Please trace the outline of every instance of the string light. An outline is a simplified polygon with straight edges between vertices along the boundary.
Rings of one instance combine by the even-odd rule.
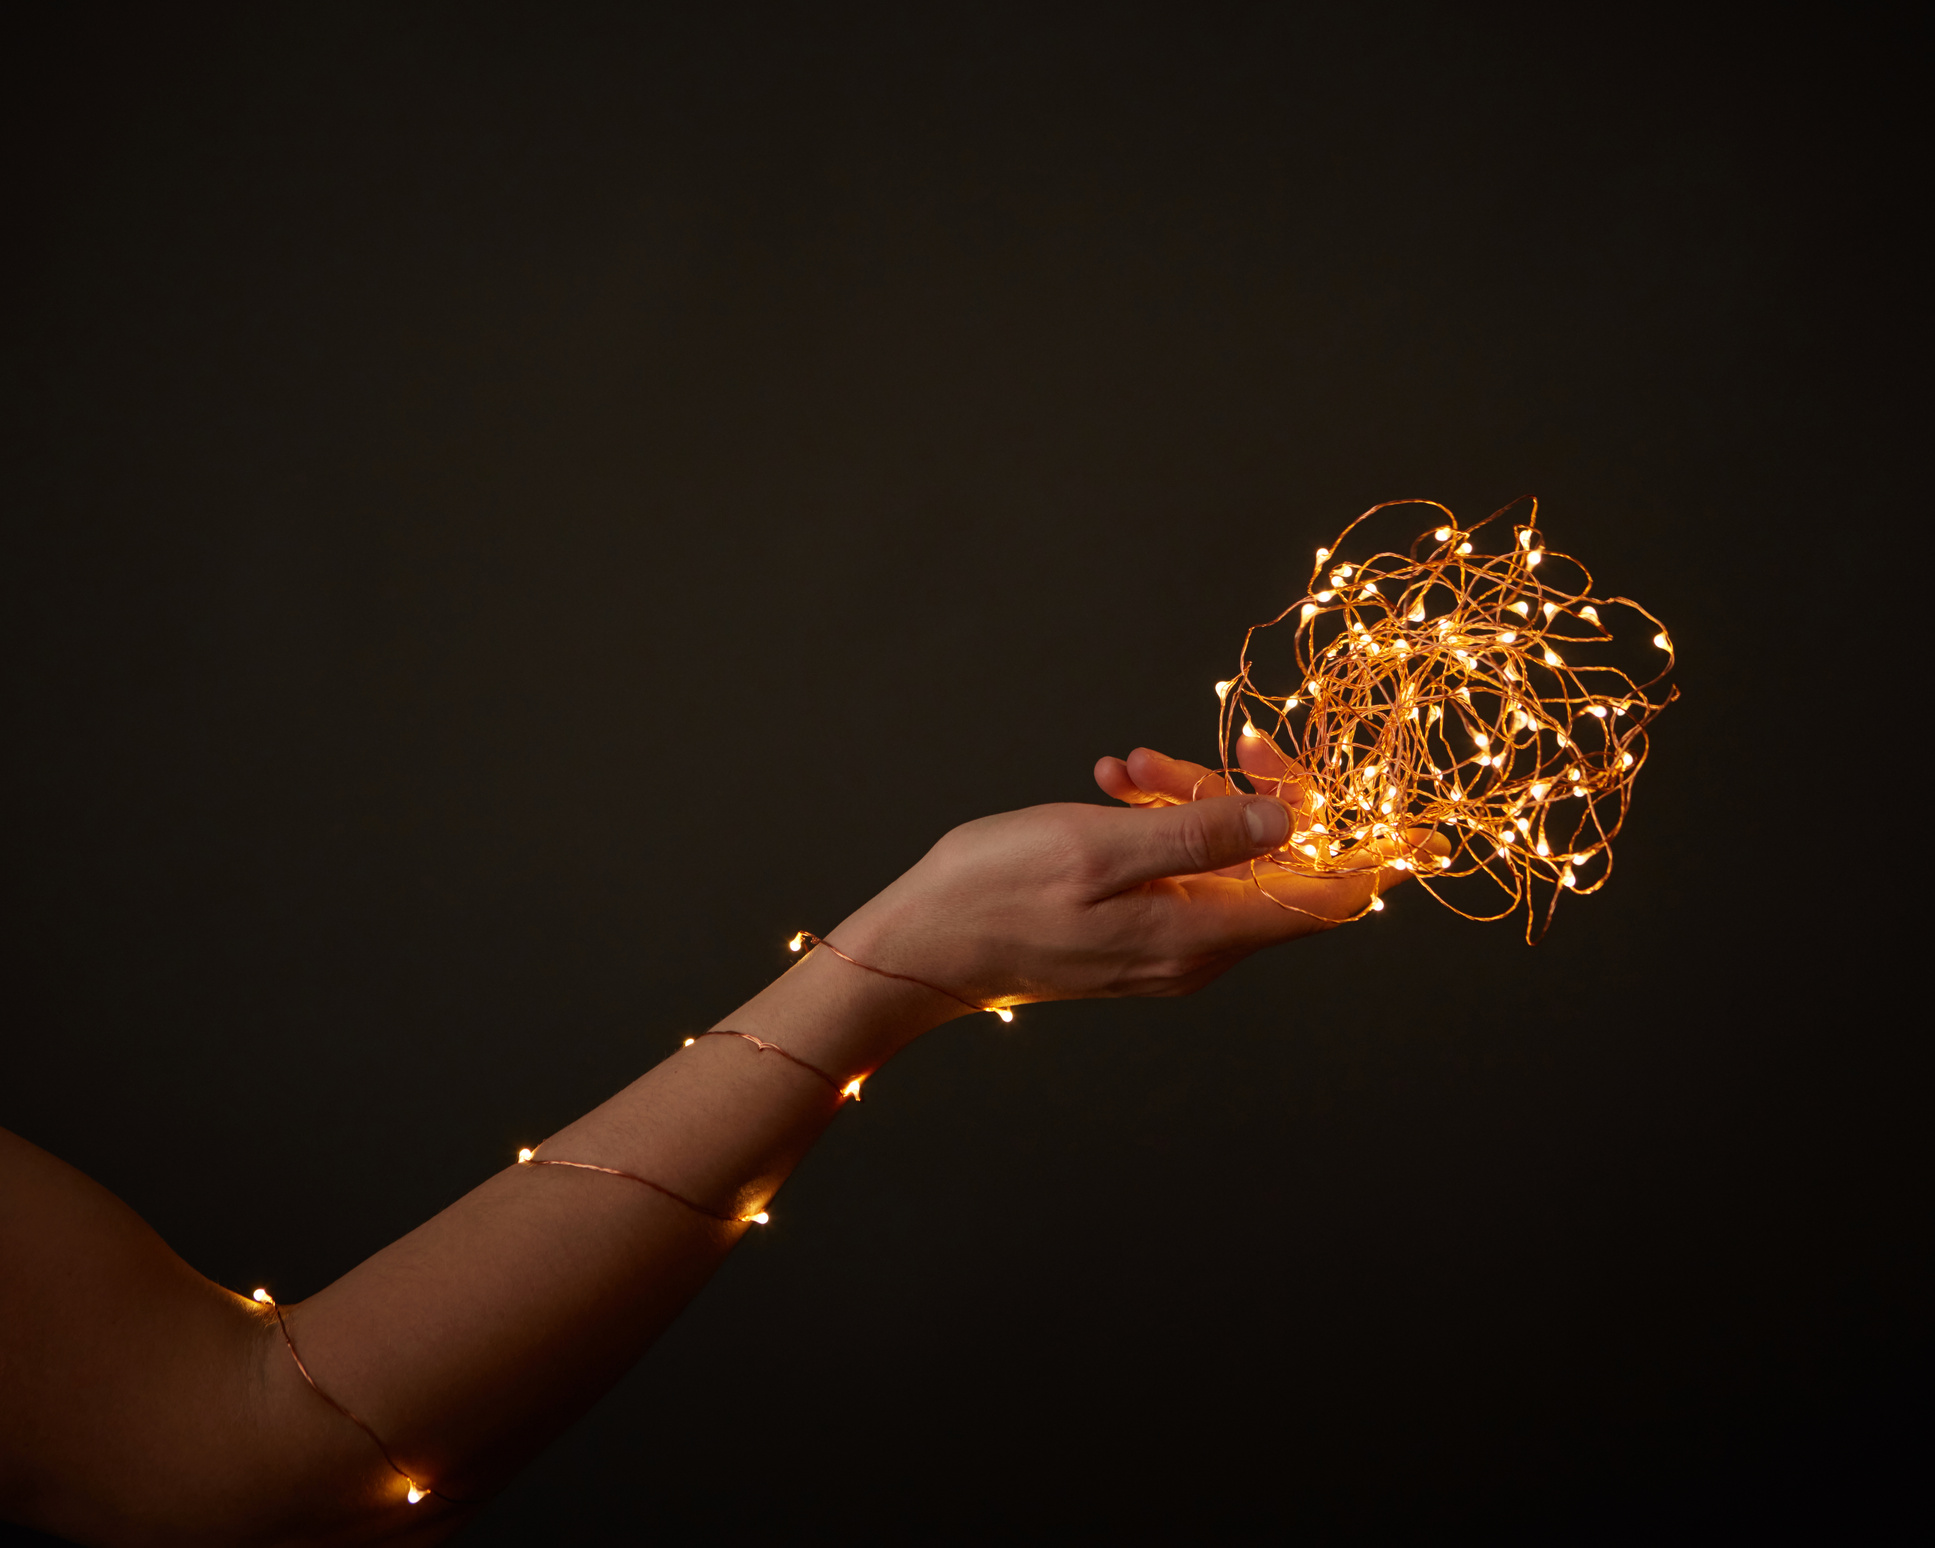
[[[443,1494],[412,1476],[398,1464],[385,1444],[370,1425],[334,1398],[317,1383],[298,1351],[281,1307],[266,1288],[256,1288],[250,1298],[271,1312],[298,1372],[322,1400],[362,1430],[374,1444],[385,1463],[405,1485],[407,1502],[413,1506],[432,1496],[453,1504],[474,1504],[483,1502]]]
[[[1317,564],[1341,555],[1355,528],[1381,510],[1426,505],[1446,520],[1403,552],[1377,552],[1312,571],[1309,592],[1248,633],[1219,709],[1219,743],[1226,776],[1243,773],[1229,755],[1236,734],[1274,738],[1296,765],[1307,812],[1328,808],[1337,837],[1320,846],[1300,831],[1286,849],[1252,863],[1251,878],[1260,888],[1273,874],[1325,877],[1402,857],[1434,897],[1469,919],[1504,919],[1524,907],[1528,941],[1548,927],[1560,891],[1592,892],[1611,875],[1611,850],[1647,752],[1647,726],[1678,693],[1664,682],[1675,653],[1663,623],[1629,597],[1597,595],[1585,567],[1539,540],[1536,501],[1503,554],[1474,554],[1474,536],[1521,501],[1464,530],[1448,508],[1434,501],[1392,501],[1372,508],[1348,526]],[[1649,623],[1668,667],[1641,681],[1602,657],[1617,634],[1601,617],[1623,607]],[[1310,693],[1309,713],[1292,724],[1284,697],[1259,677],[1255,651],[1279,624],[1293,639],[1293,671]],[[1424,873],[1421,852],[1390,855],[1391,840],[1406,827],[1448,827],[1454,850]],[[1468,878],[1480,878],[1502,891],[1505,905],[1469,912],[1455,891]],[[1315,590],[1321,573],[1333,588],[1339,575],[1354,575],[1357,590],[1331,608],[1332,592]],[[1450,744],[1455,731],[1478,751],[1463,757]],[[1606,864],[1586,883],[1579,868],[1602,856]],[[1374,881],[1372,900],[1355,918],[1381,908]],[[1426,597],[1440,617],[1424,628]],[[1469,786],[1444,771],[1470,770]]]
[[[432,1497],[454,1504],[482,1503],[444,1494],[403,1470],[374,1428],[330,1395],[314,1378],[298,1351],[282,1310],[266,1287],[253,1290],[251,1300],[272,1312],[292,1359],[304,1380],[326,1403],[365,1432],[386,1463],[405,1485],[405,1500],[412,1506]],[[773,1218],[765,1208],[748,1213],[722,1213],[651,1178],[620,1169],[583,1161],[541,1156],[535,1147],[521,1147],[516,1154],[517,1165],[525,1168],[548,1167],[595,1173],[631,1182],[672,1200],[699,1215],[726,1224],[767,1226]],[[841,1101],[860,1101],[865,1075],[843,1081],[778,1044],[751,1033],[719,1027],[682,1041],[682,1048],[691,1048],[704,1037],[741,1039],[759,1053],[774,1053],[828,1085]],[[979,1006],[938,985],[861,962],[813,934],[802,930],[789,939],[788,949],[797,953],[808,943],[825,947],[833,956],[880,976],[918,984],[977,1010],[989,1010],[1007,1024],[1013,1021],[1013,1011],[1005,1006]]]
[[[951,990],[914,976],[890,971],[859,961],[828,941],[808,931],[800,931],[789,945],[790,949],[797,950],[800,942],[810,943],[815,948],[822,947],[845,962],[879,976],[915,984],[954,1000],[972,1010],[993,1014],[1005,1023],[1013,1023],[1013,1011],[1007,1007],[998,1005],[983,1005],[964,998]]]

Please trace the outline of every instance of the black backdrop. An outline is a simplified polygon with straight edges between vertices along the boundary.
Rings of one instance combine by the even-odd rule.
[[[1906,211],[1893,179],[1905,41],[1858,23],[1741,36],[1600,10],[1594,30],[1435,7],[883,8],[279,7],[178,18],[73,10],[13,38],[6,563],[10,1003],[0,1121],[98,1176],[217,1281],[304,1295],[673,1048],[784,965],[787,933],[832,925],[958,820],[1043,799],[1092,799],[1091,760],[1144,743],[1203,757],[1242,628],[1303,584],[1310,549],[1375,499],[1429,494],[1470,516],[1536,491],[1553,540],[1672,623],[1684,666],[1607,893],[1568,906],[1541,947],[1407,898],[1377,920],[1251,962],[1193,1001],[1048,1007],[947,1028],[889,1068],[779,1197],[775,1227],[748,1243],[643,1366],[509,1491],[466,1541],[930,1539],[1033,1525],[1380,1538],[1469,1527],[1610,1542],[1687,1515],[1715,1525],[1880,1510],[1919,1451],[1922,1028],[1889,1001],[1911,713],[1838,677],[1919,594],[1886,525],[1912,504]],[[1874,782],[1827,810],[1828,767],[1858,758]]]

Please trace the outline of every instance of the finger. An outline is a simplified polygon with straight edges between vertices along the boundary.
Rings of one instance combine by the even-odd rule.
[[[1137,748],[1125,763],[1130,777],[1143,791],[1181,802],[1216,797],[1235,793],[1235,787],[1222,775],[1200,764],[1173,758],[1148,748]]]
[[[1250,735],[1248,728],[1237,740],[1237,761],[1258,791],[1274,795],[1293,805],[1301,804],[1307,792],[1300,778],[1306,771],[1277,747],[1273,739],[1263,734]]]
[[[1111,894],[1158,878],[1202,874],[1265,855],[1286,841],[1291,816],[1284,804],[1269,796],[1229,796],[1134,813],[1107,813],[1113,821],[1102,833],[1105,892]]]
[[[1127,764],[1121,759],[1106,755],[1096,763],[1094,775],[1098,787],[1110,797],[1134,806],[1167,804],[1165,798],[1140,789],[1129,774]]]

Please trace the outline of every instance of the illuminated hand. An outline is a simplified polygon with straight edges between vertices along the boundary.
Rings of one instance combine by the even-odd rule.
[[[865,962],[947,986],[965,998],[989,1005],[1069,998],[1189,994],[1255,950],[1329,927],[1357,915],[1411,872],[1372,859],[1325,878],[1291,876],[1260,866],[1261,889],[1251,880],[1249,863],[1283,846],[1309,819],[1295,769],[1265,738],[1244,738],[1240,759],[1260,794],[1239,795],[1215,772],[1143,749],[1125,761],[1106,757],[1096,766],[1098,784],[1132,810],[1068,804],[1037,807],[973,821],[946,835],[920,863],[847,921],[828,939]],[[1392,860],[1441,851],[1444,842],[1422,828],[1382,847],[1377,858]]]

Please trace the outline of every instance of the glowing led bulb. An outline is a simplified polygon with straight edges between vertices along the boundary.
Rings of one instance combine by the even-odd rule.
[[[407,1502],[413,1505],[427,1497],[427,1491],[423,1490],[412,1481],[407,1492]]]
[[[993,1008],[993,1013],[1004,1023],[1012,1023],[1013,1019],[1012,1011],[1004,1007]]]
[[[1542,550],[1531,550],[1526,555],[1526,562],[1529,567],[1535,567],[1541,562],[1543,555]]]
[[[1363,591],[1365,595],[1373,595],[1378,594],[1378,588],[1374,582],[1364,584]]]
[[[1547,842],[1542,839],[1537,843],[1536,850],[1537,854],[1542,857],[1548,856],[1550,852]]]
[[[1622,754],[1621,767],[1630,767],[1634,762],[1634,756],[1629,752]]]
[[[1568,888],[1576,887],[1576,878],[1571,868],[1568,866],[1563,868],[1559,879],[1562,885]]]
[[[1326,590],[1316,593],[1316,600],[1321,603],[1327,603],[1333,600],[1335,595],[1334,591]]]
[[[1672,652],[1672,646],[1668,637],[1665,633],[1661,632],[1654,637],[1653,644],[1658,648],[1665,651]]]
[[[1226,680],[1220,680],[1214,684],[1214,690],[1219,700],[1225,698],[1231,686],[1230,682]]]
[[[1517,639],[1517,634],[1513,631],[1508,631],[1499,635],[1500,642],[1506,644],[1513,644]]]
[[[255,1302],[268,1305],[274,1305],[273,1298],[265,1288],[258,1288],[253,1291],[252,1298]]]
[[[1580,616],[1585,619],[1596,624],[1600,621],[1595,607],[1589,604],[1580,608]]]
[[[1604,706],[1596,705],[1588,706],[1588,712],[1597,718],[1604,719],[1607,715],[1607,710]]]
[[[1520,530],[1518,535],[1519,545],[1522,549],[1529,548],[1533,535],[1530,528]]]
[[[1316,551],[1316,562],[1321,563],[1329,558],[1332,551],[1325,547],[1319,547]]]
[[[1326,798],[1321,792],[1313,794],[1310,798],[1309,804],[1312,810],[1320,810],[1325,804]]]
[[[1437,540],[1442,542],[1449,539],[1453,530],[1444,526],[1436,530],[1434,535]]]
[[[1391,863],[1392,868],[1399,870],[1407,870],[1411,868],[1409,860],[1402,858],[1396,858]]]
[[[804,936],[803,931],[792,937],[788,944],[789,951],[796,952],[800,951],[803,943]]]
[[[1306,621],[1317,615],[1319,609],[1315,603],[1305,603],[1301,609],[1301,616]]]
[[[1558,610],[1557,604],[1548,602],[1543,605],[1543,612],[1545,617],[1549,620],[1555,616]]]
[[[763,1210],[743,1218],[746,1222],[763,1226],[769,1223],[770,1219],[769,1213]]]
[[[1548,647],[1544,651],[1543,658],[1547,665],[1554,666],[1563,666],[1563,659],[1554,651]]]
[[[1511,610],[1522,616],[1529,616],[1529,606],[1523,599],[1510,604]]]
[[[692,1037],[688,1037],[684,1039],[682,1046],[689,1047],[695,1045],[696,1038]]]
[[[1469,555],[1472,551],[1472,545],[1469,541],[1458,544],[1457,553],[1461,555]]]
[[[860,1078],[855,1078],[841,1088],[841,1095],[851,1098],[856,1101],[861,1100],[861,1082]]]
[[[1317,856],[1318,852],[1317,845],[1307,843],[1299,846],[1304,854],[1313,858]]]
[[[1385,907],[1382,898],[1374,895],[1371,900],[1370,906],[1373,911],[1383,911]]]
[[[1472,739],[1477,746],[1482,747],[1488,746],[1489,738],[1487,734],[1481,731],[1474,731],[1472,734]]]
[[[1530,787],[1529,795],[1534,801],[1542,800],[1550,788],[1548,783],[1536,783]]]
[[[1286,709],[1294,709],[1300,706],[1300,699],[1295,696],[1290,696],[1285,701],[1285,705]]]
[[[1261,735],[1251,722],[1246,721],[1242,731],[1243,738],[1259,738]]]
[[[519,1164],[528,1164],[534,1157],[535,1153],[533,1149],[529,1148],[522,1148],[518,1151],[517,1158]]]
[[[1425,610],[1423,604],[1419,602],[1407,616],[1408,621],[1415,623],[1423,621],[1425,617]]]

